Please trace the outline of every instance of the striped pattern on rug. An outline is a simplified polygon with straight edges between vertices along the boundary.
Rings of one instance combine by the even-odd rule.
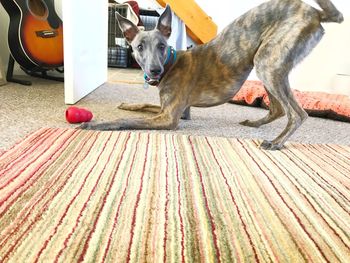
[[[32,134],[0,156],[0,262],[7,262],[243,262],[350,262],[350,146],[330,145],[316,145],[288,143],[285,150],[272,152],[257,149],[258,142],[253,140],[201,137],[171,134],[132,132],[98,132],[67,129],[54,129],[44,128]]]

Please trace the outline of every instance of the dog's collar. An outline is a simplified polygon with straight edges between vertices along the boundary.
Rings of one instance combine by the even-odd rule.
[[[176,60],[177,55],[176,51],[172,46],[168,46],[167,53],[167,57],[165,62],[164,63],[164,71],[160,77],[159,79],[151,79],[145,72],[144,75],[145,83],[149,85],[156,86],[158,86],[162,78],[167,72],[169,70]]]

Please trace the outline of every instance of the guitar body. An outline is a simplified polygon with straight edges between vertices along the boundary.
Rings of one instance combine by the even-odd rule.
[[[9,47],[12,57],[25,69],[33,71],[39,71],[61,67],[63,64],[63,29],[62,22],[55,12],[54,7],[53,0],[0,0],[10,17],[10,22],[8,36]]]

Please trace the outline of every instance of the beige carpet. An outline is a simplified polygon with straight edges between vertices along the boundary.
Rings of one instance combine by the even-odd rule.
[[[0,87],[0,149],[6,149],[25,136],[34,131],[43,127],[56,127],[67,128],[76,126],[66,123],[64,111],[68,107],[64,103],[64,89],[62,83],[31,78],[33,86],[29,87],[16,84],[10,84]],[[222,136],[236,138],[246,138],[273,139],[285,127],[286,118],[257,129],[242,126],[237,123],[246,119],[257,119],[267,114],[267,110],[229,104],[208,108],[192,108],[192,121],[181,121],[176,133],[211,136]],[[135,116],[135,113],[118,110],[117,106],[122,102],[143,102],[158,103],[157,89],[153,87],[146,90],[141,85],[143,72],[136,70],[109,69],[109,82],[99,88],[81,101],[76,105],[88,107],[94,114],[96,120],[110,120],[120,117]],[[321,143],[349,144],[350,132],[350,123],[341,122],[315,118],[309,118],[291,139],[291,141]]]
[[[256,140],[247,140],[157,133],[121,132],[97,132],[68,129],[40,129],[0,157],[0,262],[132,262],[345,262],[350,262],[350,146],[288,143],[287,148],[281,151],[270,152],[258,149]]]

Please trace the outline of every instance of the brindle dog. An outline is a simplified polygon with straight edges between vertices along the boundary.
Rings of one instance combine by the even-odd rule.
[[[122,104],[118,107],[125,110],[155,112],[156,116],[125,119],[119,119],[109,122],[93,123],[84,123],[80,128],[94,130],[149,129],[175,129],[184,111],[191,106],[202,107],[208,107],[222,104],[232,99],[248,76],[254,66],[258,76],[264,85],[271,103],[268,114],[260,120],[245,120],[241,124],[252,127],[257,127],[271,122],[285,115],[289,118],[286,127],[278,137],[271,141],[264,140],[260,146],[264,149],[273,150],[282,148],[285,142],[307,118],[307,113],[299,106],[292,93],[289,85],[288,76],[294,66],[310,53],[323,36],[324,32],[320,22],[343,22],[343,16],[329,0],[315,0],[322,10],[316,9],[299,0],[270,0],[252,9],[238,18],[228,26],[213,40],[205,44],[197,46],[190,50],[177,52],[177,57],[165,74],[164,64],[169,56],[167,41],[171,33],[171,25],[172,15],[169,5],[161,16],[155,29],[147,32],[141,31],[131,22],[118,14],[117,19],[126,39],[131,46],[136,60],[145,72],[148,81],[154,84],[159,82],[160,106],[145,104]]]

